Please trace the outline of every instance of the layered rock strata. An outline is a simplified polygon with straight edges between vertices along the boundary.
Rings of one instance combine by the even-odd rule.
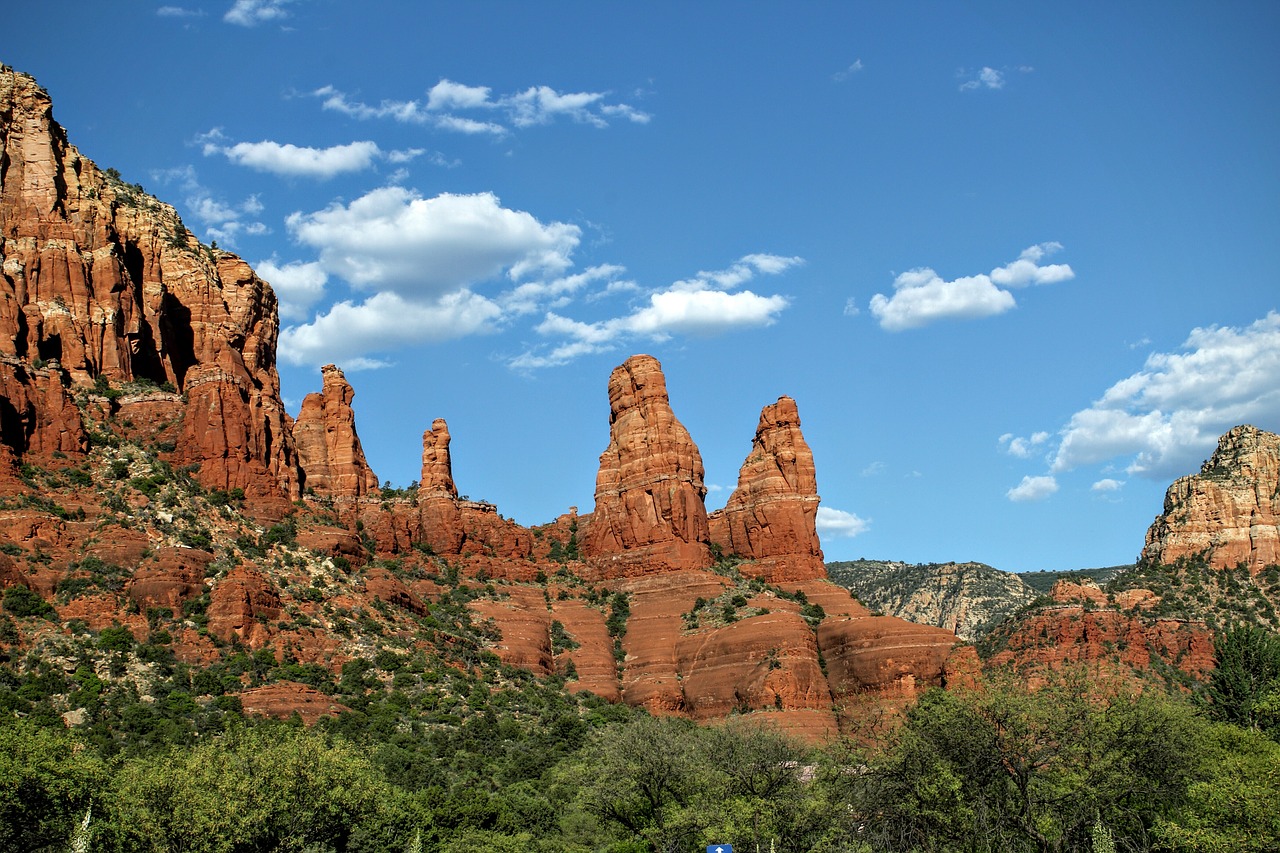
[[[771,582],[807,580],[827,577],[815,520],[819,503],[813,455],[801,432],[796,401],[785,396],[762,410],[751,450],[740,470],[738,484],[724,508],[709,515],[710,539],[725,551],[753,560],[743,570]]]
[[[377,489],[378,481],[367,461],[355,425],[355,416],[351,404],[355,393],[340,368],[330,364],[321,368],[323,385],[321,392],[306,395],[292,431],[300,465],[305,475],[304,487],[318,495],[345,498],[358,498]]]
[[[0,66],[0,248],[0,382],[6,403],[0,410],[0,434],[14,455],[84,452],[83,422],[56,386],[105,390],[113,383],[140,382],[172,387],[188,396],[184,420],[176,445],[175,461],[196,466],[200,483],[213,488],[241,488],[262,498],[297,497],[299,477],[275,364],[278,323],[275,293],[238,257],[206,249],[188,232],[174,210],[82,156],[53,118],[50,97],[30,77]]]
[[[1202,557],[1214,568],[1233,568],[1243,564],[1255,575],[1269,565],[1280,564],[1280,436],[1248,425],[1236,426],[1221,437],[1217,449],[1198,474],[1177,479],[1167,490],[1163,512],[1148,529],[1140,560],[1170,565],[1182,558]]]
[[[653,356],[635,354],[612,372],[608,387],[610,406],[610,442],[601,456],[595,494],[595,508],[582,546],[586,556],[607,566],[609,575],[619,577],[668,570],[707,567],[711,562],[702,457],[688,432],[673,414],[661,365]]]

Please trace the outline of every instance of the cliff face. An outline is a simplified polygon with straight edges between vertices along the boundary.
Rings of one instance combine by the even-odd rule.
[[[53,119],[49,96],[28,76],[3,68],[0,77],[0,304],[0,381],[7,403],[0,410],[3,441],[14,453],[84,452],[83,426],[54,385],[61,385],[67,394],[103,390],[112,383],[142,382],[186,393],[185,418],[174,450],[174,462],[199,466],[197,477],[205,486],[226,489],[239,487],[270,504],[297,497],[299,475],[275,366],[278,320],[274,293],[239,257],[204,249],[186,230],[174,210],[100,170],[68,143],[63,129]]]
[[[711,540],[729,553],[740,555],[754,561],[746,570],[771,582],[806,580],[827,577],[816,527],[816,517],[819,501],[813,455],[801,432],[799,415],[794,399],[783,397],[762,410],[751,451],[741,467],[737,486],[723,509],[711,514],[709,521]]]
[[[1247,425],[1237,426],[1222,436],[1214,455],[1202,465],[1201,473],[1177,479],[1167,490],[1163,512],[1149,528],[1141,557],[1142,561],[1172,564],[1179,559],[1201,556],[1214,568],[1234,568],[1242,563],[1255,575],[1269,565],[1280,564],[1280,436]]]
[[[608,384],[610,407],[610,443],[601,456],[595,496],[595,507],[584,543],[584,551],[588,558],[607,563],[610,575],[625,576],[669,569],[703,568],[711,563],[702,458],[694,442],[671,408],[660,363],[649,355],[634,355],[613,371]]]

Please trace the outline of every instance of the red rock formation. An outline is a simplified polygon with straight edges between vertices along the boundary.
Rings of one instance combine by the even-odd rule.
[[[290,681],[281,681],[275,683],[245,690],[240,695],[243,711],[247,714],[260,715],[280,719],[288,719],[296,713],[306,725],[312,725],[322,717],[335,716],[349,709],[329,696],[307,685]]]
[[[868,616],[864,617],[827,619],[818,625],[817,640],[827,665],[828,677],[833,694],[870,693],[911,698],[928,687],[942,685],[947,662],[957,641],[953,633],[938,628],[911,623],[889,616]]]
[[[452,475],[449,446],[451,438],[445,419],[435,419],[430,430],[424,431],[421,475],[417,496],[420,533],[418,539],[439,554],[456,554],[460,552],[464,534],[461,521],[461,511],[458,505],[458,494]]]
[[[280,596],[270,581],[257,570],[242,566],[234,570],[219,581],[212,591],[208,612],[208,631],[228,643],[237,637],[246,645],[254,649],[261,648],[269,643],[271,634],[265,622],[278,618],[282,608]]]
[[[189,402],[178,442],[176,461],[199,466],[197,477],[207,487],[240,488],[268,500],[252,505],[271,513],[276,499],[297,497],[298,474],[275,366],[278,319],[274,293],[239,258],[206,250],[187,232],[173,208],[103,172],[68,143],[63,129],[53,120],[49,96],[30,77],[5,68],[0,71],[0,253],[0,382],[11,407],[0,411],[3,442],[17,454],[84,451],[84,432],[61,387],[139,379],[172,384],[187,394]],[[48,378],[33,379],[44,368]]]
[[[740,555],[754,561],[740,567],[743,572],[774,582],[805,580],[827,577],[816,527],[816,516],[819,500],[816,489],[816,474],[812,454],[801,432],[798,411],[794,400],[784,396],[762,410],[751,451],[742,465],[737,487],[723,509],[711,514],[709,521],[711,540],[721,546],[725,552]]]
[[[16,454],[48,457],[55,452],[80,455],[87,450],[88,440],[79,411],[64,387],[62,372],[56,368],[34,368],[13,357],[0,359],[0,439]]]
[[[1114,609],[1102,609],[1068,604],[1044,609],[1021,620],[1008,637],[1006,649],[991,657],[987,666],[1012,665],[1032,676],[1073,663],[1087,663],[1116,674],[1129,676],[1150,670],[1154,658],[1196,677],[1201,677],[1213,668],[1213,636],[1204,623],[1178,619],[1155,619]]]
[[[609,381],[610,419],[610,443],[601,456],[595,496],[595,507],[583,541],[583,554],[605,567],[609,576],[622,577],[672,569],[702,568],[710,565],[709,533],[704,498],[706,493],[703,464],[698,449],[671,409],[660,363],[649,355],[634,355],[613,371]]]
[[[1213,568],[1233,568],[1242,563],[1255,575],[1268,565],[1280,564],[1280,436],[1247,425],[1235,427],[1221,437],[1214,455],[1204,463],[1199,474],[1178,479],[1167,489],[1162,516],[1157,517],[1147,532],[1141,561],[1171,564],[1180,559],[1203,556]]]
[[[409,590],[400,579],[384,568],[374,568],[367,572],[364,577],[366,591],[370,597],[402,608],[418,615],[426,615],[429,609],[416,594]]]
[[[136,570],[126,585],[126,592],[143,613],[153,607],[167,607],[176,615],[181,614],[182,603],[186,600],[200,595],[203,588],[205,572],[213,557],[212,553],[189,548],[162,548],[155,563],[146,565]]]
[[[305,474],[305,487],[317,494],[345,498],[358,498],[379,488],[377,479],[367,462],[355,426],[355,416],[351,407],[354,391],[339,368],[332,364],[322,367],[323,389],[304,398],[299,415],[292,429],[300,466]]]
[[[686,710],[695,719],[717,719],[739,712],[762,709],[822,711],[829,715],[833,724],[831,691],[818,663],[818,648],[813,631],[798,614],[781,611],[750,617],[711,631],[683,636],[675,647]]]

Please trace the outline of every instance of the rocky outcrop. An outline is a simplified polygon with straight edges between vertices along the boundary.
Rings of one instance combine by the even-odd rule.
[[[335,716],[350,709],[313,687],[292,681],[280,681],[273,684],[247,689],[240,694],[242,708],[245,714],[265,716],[277,719],[289,719],[296,714],[306,725],[312,725],[323,717]]]
[[[726,552],[745,557],[754,562],[741,566],[743,571],[771,582],[804,580],[827,577],[815,519],[819,502],[816,485],[816,473],[812,453],[801,432],[798,411],[794,400],[784,396],[762,410],[751,451],[741,468],[737,485],[724,508],[709,516],[710,539]]]
[[[188,402],[174,461],[198,467],[196,475],[207,488],[242,488],[268,502],[297,497],[299,476],[275,366],[278,320],[275,293],[238,257],[205,249],[187,231],[174,210],[84,158],[53,119],[49,96],[28,76],[4,68],[0,72],[0,279],[0,382],[7,404],[0,409],[3,442],[17,455],[85,451],[83,424],[62,390],[94,385],[99,392],[116,383],[144,381],[187,393]]]
[[[583,543],[584,556],[602,565],[609,576],[620,577],[667,570],[707,567],[711,562],[702,457],[689,434],[672,412],[661,366],[651,355],[633,355],[613,371],[608,384],[610,407],[610,443],[601,456],[595,495],[595,507]]]
[[[829,564],[826,568],[831,579],[847,588],[871,609],[917,623],[936,626],[954,632],[961,640],[974,641],[1004,618],[1035,599],[1036,593],[1015,574],[1001,571],[981,563],[910,564],[890,561],[861,560]]]
[[[1117,676],[1140,679],[1157,663],[1174,667],[1194,677],[1202,677],[1214,667],[1213,634],[1203,622],[1165,618],[1152,619],[1137,613],[1075,604],[1060,604],[1025,616],[1002,640],[1004,647],[986,661],[989,667],[1011,666],[1034,678],[1043,678],[1046,673],[1072,664],[1085,664]]]
[[[267,623],[280,615],[282,608],[280,596],[270,580],[257,570],[240,566],[231,572],[214,587],[208,609],[208,628],[210,633],[228,643],[237,639],[254,650],[268,645],[270,635]]]
[[[358,498],[377,489],[378,479],[368,464],[355,425],[355,416],[351,404],[355,393],[340,368],[330,364],[321,368],[323,385],[321,392],[306,395],[292,430],[300,466],[305,474],[304,487],[318,495],[342,498]]]
[[[417,495],[417,507],[419,528],[418,539],[437,554],[460,554],[464,534],[457,490],[452,474],[450,450],[451,436],[446,422],[442,417],[433,421],[432,427],[424,432],[421,473]]]
[[[1182,558],[1202,558],[1213,568],[1234,568],[1243,563],[1254,575],[1269,565],[1280,564],[1280,436],[1249,425],[1234,427],[1219,439],[1218,447],[1210,459],[1203,464],[1200,473],[1178,479],[1167,489],[1163,513],[1157,517],[1147,532],[1140,560],[1171,565]]]

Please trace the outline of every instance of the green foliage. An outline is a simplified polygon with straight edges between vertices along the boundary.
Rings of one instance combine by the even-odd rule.
[[[1215,667],[1210,676],[1206,691],[1210,704],[1210,712],[1215,718],[1239,725],[1275,733],[1280,727],[1280,636],[1258,626],[1236,625],[1215,637]]]
[[[106,771],[96,755],[80,749],[70,734],[51,728],[39,728],[27,720],[0,720],[0,850],[60,853],[67,847],[78,824],[100,794],[106,781]]]
[[[356,840],[387,841],[396,834],[392,822],[399,797],[365,755],[353,745],[304,729],[274,726],[235,731],[202,743],[188,751],[178,751],[126,764],[121,771],[111,801],[109,833],[118,846],[145,853],[180,850],[192,853],[230,853],[241,850],[301,851],[351,849]]]
[[[12,586],[4,591],[3,604],[5,611],[17,617],[38,617],[51,620],[56,619],[56,610],[37,593],[24,586]]]

